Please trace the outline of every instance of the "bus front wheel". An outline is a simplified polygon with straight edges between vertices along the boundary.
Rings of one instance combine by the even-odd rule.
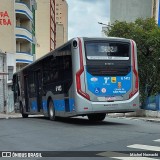
[[[91,121],[103,121],[105,119],[106,115],[106,113],[98,113],[96,114],[90,114],[88,115],[88,119]]]
[[[49,118],[50,120],[55,121],[56,119],[55,113],[55,109],[53,103],[53,101],[51,100],[49,100],[48,108],[48,112]]]

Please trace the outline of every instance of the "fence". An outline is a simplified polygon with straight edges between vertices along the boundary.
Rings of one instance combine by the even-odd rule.
[[[160,94],[159,94],[155,96],[151,96],[147,98],[145,103],[142,107],[142,109],[156,111],[160,111]]]

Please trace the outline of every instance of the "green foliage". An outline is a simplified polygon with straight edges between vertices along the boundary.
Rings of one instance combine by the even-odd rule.
[[[116,21],[115,23],[108,27],[108,32],[107,30],[106,35],[114,37],[122,37],[132,39],[136,42],[137,45],[138,59],[139,72],[140,90],[141,97],[142,103],[146,97],[152,95],[154,95],[160,92],[160,29],[153,18],[149,18],[147,19],[138,19],[133,23],[122,22]]]

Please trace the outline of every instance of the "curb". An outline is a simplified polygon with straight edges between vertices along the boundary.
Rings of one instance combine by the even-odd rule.
[[[135,112],[125,113],[112,113],[108,114],[109,117],[114,118],[126,118],[133,119],[137,119],[145,121],[160,123],[160,111],[153,111],[140,109]]]
[[[18,118],[22,118],[21,114],[1,114],[0,112],[0,119],[7,119]]]
[[[135,120],[140,120],[148,122],[160,123],[160,119],[159,118],[155,118],[141,117],[125,117],[123,118]]]
[[[135,112],[127,113],[125,113],[126,118],[127,117],[141,117],[156,118],[160,118],[160,111],[156,111],[146,110],[140,109]]]
[[[0,113],[0,119],[11,119],[22,118],[22,115],[17,113],[7,114]],[[30,119],[32,117],[44,117],[44,115],[29,115]]]
[[[147,120],[143,120],[145,121],[157,123],[160,123],[160,120],[150,119],[145,119]]]
[[[160,124],[160,111],[153,111],[140,109],[135,112],[125,113],[109,113],[108,116],[112,118],[124,118],[137,119],[145,121],[154,122],[159,122]],[[0,119],[11,119],[22,118],[22,115],[17,113],[13,113],[9,114],[0,113]],[[34,116],[32,117],[41,116],[39,115],[33,115],[30,117]]]

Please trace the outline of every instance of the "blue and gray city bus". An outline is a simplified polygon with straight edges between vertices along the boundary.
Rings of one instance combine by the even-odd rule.
[[[50,120],[55,120],[59,117],[88,116],[88,119],[94,121],[103,121],[107,113],[123,113],[136,111],[139,107],[139,84],[138,79],[137,56],[137,51],[135,42],[129,39],[108,37],[106,38],[84,38],[75,38],[69,41],[60,47],[49,53],[17,72],[13,76],[13,87],[14,95],[15,111],[20,112],[25,119],[31,114],[42,114],[50,118]]]

